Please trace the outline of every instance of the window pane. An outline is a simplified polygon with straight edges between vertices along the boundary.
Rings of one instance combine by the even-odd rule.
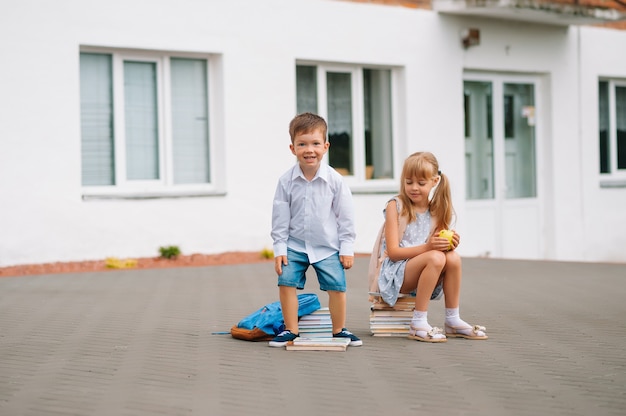
[[[610,124],[609,119],[610,115],[609,110],[608,82],[602,80],[599,84],[599,131],[600,161],[600,173],[610,173],[610,157],[609,134],[609,128]]]
[[[336,169],[343,175],[350,175],[353,173],[352,166],[352,104],[351,75],[348,73],[337,73],[327,72],[328,127],[328,134],[331,145],[328,152],[329,156],[329,164]]]
[[[514,103],[514,96],[509,94],[503,96],[504,108],[504,135],[505,139],[513,139],[515,136],[515,117],[514,110],[515,112]]]
[[[464,84],[466,132],[465,145],[466,190],[467,200],[494,199],[494,172],[493,141],[491,136],[492,108],[492,87],[490,82],[480,82],[466,81]]]
[[[208,121],[207,73],[206,60],[172,58],[171,63],[171,86],[173,163],[174,183],[207,183],[210,179],[209,162]]]
[[[114,151],[112,85],[112,60],[110,55],[102,54],[80,53],[80,88],[81,110],[81,145],[82,167],[82,184],[86,186],[111,185],[115,184],[114,167]]]
[[[298,65],[296,68],[296,82],[297,104],[297,110],[298,114],[306,112],[318,113],[317,94],[317,85],[316,66],[308,66]]]
[[[471,112],[470,101],[470,95],[466,92],[465,91],[463,96],[464,106],[464,135],[466,139],[470,136],[471,132],[471,117],[470,110]]]
[[[124,61],[124,68],[125,124],[126,146],[127,180],[153,180],[159,178],[159,159],[157,101],[156,76],[156,64],[148,62],[138,62]]]
[[[617,165],[618,169],[626,169],[626,87],[620,86],[616,86],[615,90],[616,110],[616,127],[617,149]]]
[[[507,110],[510,115],[510,123],[505,142],[505,159],[506,199],[516,198],[536,197],[535,163],[534,94],[534,86],[527,84],[504,84],[504,106],[505,118],[507,118]],[[505,119],[505,125],[509,122]]]
[[[392,136],[391,75],[390,70],[364,70],[364,107],[365,111],[364,118],[366,169],[366,178],[370,179],[393,178]]]

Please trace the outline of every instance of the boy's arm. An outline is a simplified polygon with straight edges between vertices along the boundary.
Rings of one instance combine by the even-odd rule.
[[[350,269],[353,265],[354,260],[354,256],[342,256],[344,255],[340,256],[340,262],[345,270]]]
[[[350,189],[342,180],[334,201],[333,208],[337,218],[338,228],[338,234],[340,247],[339,256],[354,256],[354,243],[356,235],[355,231],[353,199]]]
[[[286,256],[287,252],[287,242],[289,234],[290,214],[289,197],[285,189],[279,181],[276,190],[273,202],[272,215],[272,225],[271,236],[273,240],[273,245],[274,257],[282,256]]]

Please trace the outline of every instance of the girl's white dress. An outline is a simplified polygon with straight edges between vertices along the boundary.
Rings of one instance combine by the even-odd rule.
[[[404,275],[407,259],[394,262],[387,257],[382,263],[378,280],[379,289],[381,296],[386,303],[392,306],[396,304],[404,279]],[[424,212],[426,213],[416,215],[416,220],[408,223],[405,231],[400,243],[400,247],[407,247],[420,245],[425,243],[429,238],[431,231],[431,215],[429,211]],[[431,299],[437,298],[442,290],[442,285],[440,282],[434,289]],[[383,250],[387,249],[386,241],[383,237]],[[391,200],[396,200],[396,206],[401,206],[395,197]],[[385,215],[388,204],[382,212]]]

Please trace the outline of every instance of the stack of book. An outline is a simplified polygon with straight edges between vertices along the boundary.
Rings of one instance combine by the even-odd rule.
[[[373,300],[370,313],[370,331],[373,336],[399,336],[404,337],[408,336],[415,303],[415,297],[411,296],[405,296],[399,297],[396,303],[393,307],[383,301],[378,294],[371,294]]]
[[[332,323],[328,306],[319,309],[312,313],[300,317],[298,324],[300,337],[308,338],[325,337],[332,337]]]
[[[351,341],[349,338],[318,337],[310,338],[301,336],[286,344],[286,350],[297,351],[346,351],[348,346]]]

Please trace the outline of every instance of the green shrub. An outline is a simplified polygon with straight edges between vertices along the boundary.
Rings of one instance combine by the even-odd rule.
[[[270,259],[274,258],[274,254],[273,250],[266,248],[264,248],[261,252],[261,257],[265,259]]]
[[[181,252],[178,246],[164,246],[159,248],[160,257],[162,258],[169,259],[174,259],[179,256]]]

